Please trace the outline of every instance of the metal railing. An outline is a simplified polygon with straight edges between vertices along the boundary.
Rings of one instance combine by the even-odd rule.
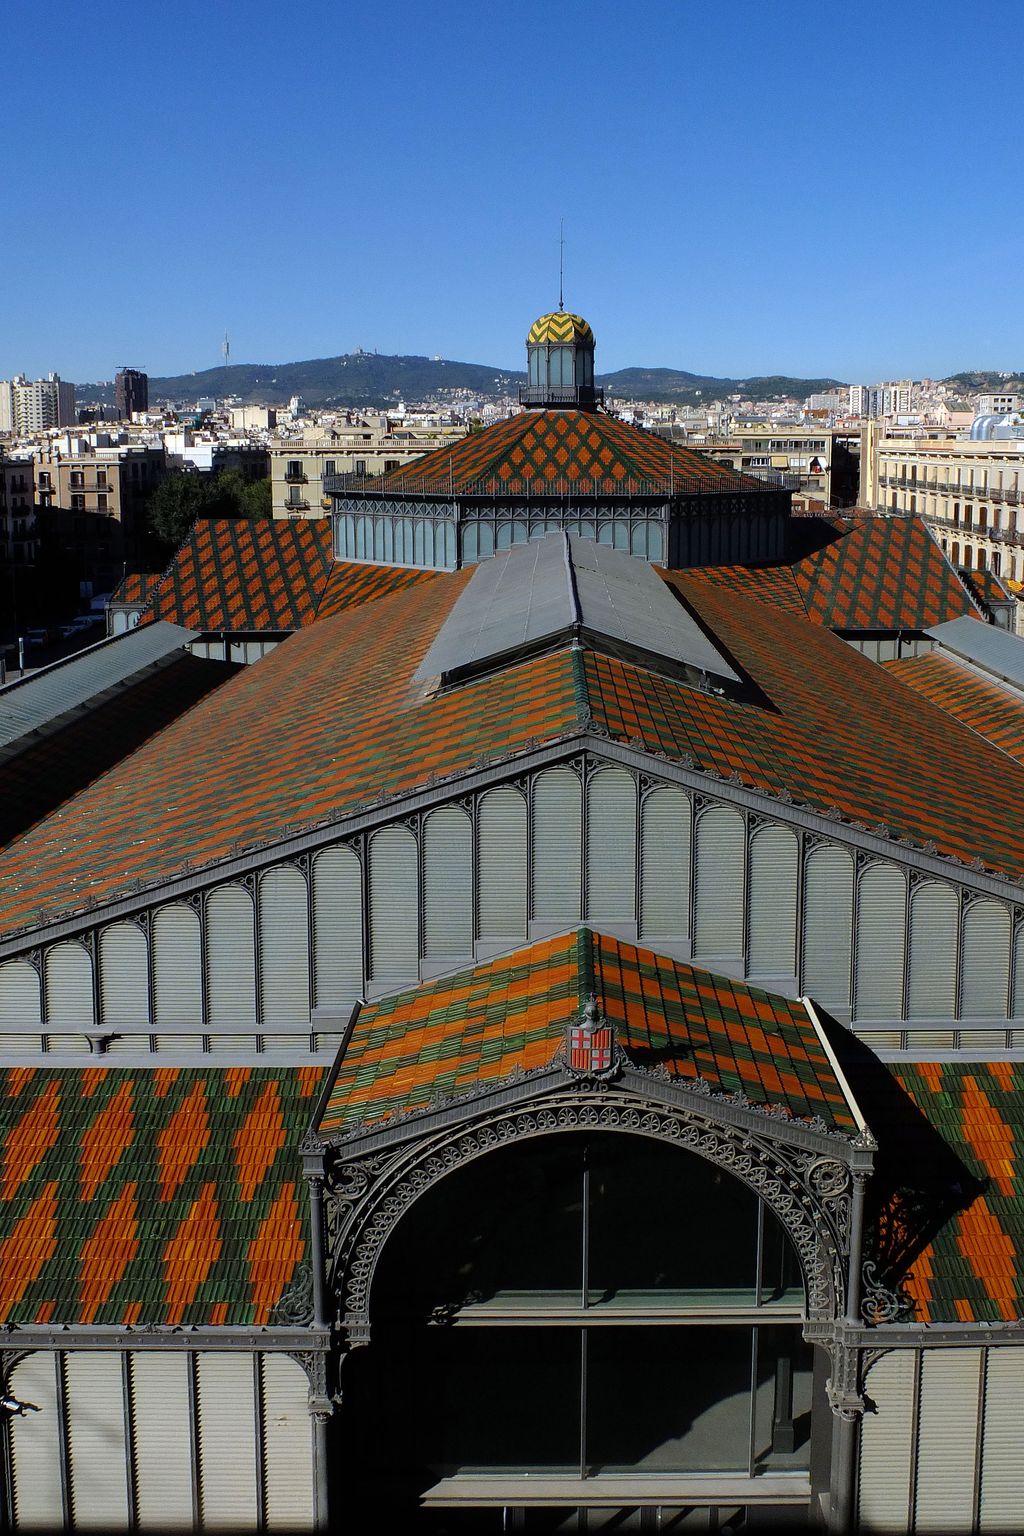
[[[798,479],[773,470],[723,471],[721,475],[669,475],[647,478],[581,477],[572,479],[560,477],[509,478],[489,477],[467,482],[441,477],[420,480],[404,472],[399,479],[380,476],[338,475],[323,480],[324,494],[333,496],[362,495],[393,499],[421,498],[430,499],[506,500],[511,499],[582,501],[597,499],[664,499],[684,495],[713,495],[758,494],[797,489]]]

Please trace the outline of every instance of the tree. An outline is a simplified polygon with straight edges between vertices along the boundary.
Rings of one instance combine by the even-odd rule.
[[[272,515],[272,502],[271,479],[267,477],[250,483],[244,487],[241,498],[241,515],[254,519],[270,519]]]
[[[177,548],[188,534],[197,517],[205,514],[210,501],[211,483],[197,474],[175,469],[170,471],[159,483],[151,494],[148,502],[147,513],[149,524],[155,534],[167,545]]]

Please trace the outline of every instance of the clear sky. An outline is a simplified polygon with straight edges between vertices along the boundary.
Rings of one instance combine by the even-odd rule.
[[[598,370],[659,364],[732,377],[775,372],[869,382],[891,376],[940,376],[965,367],[1024,368],[1024,207],[1019,126],[1023,0],[863,0],[730,0],[519,0],[515,3],[177,0],[173,5],[5,0],[1,29],[11,107],[5,116],[0,226],[0,377],[53,370],[80,383],[108,377],[126,362],[162,375],[217,365],[226,329],[234,362],[285,362],[367,348],[521,367],[525,332],[535,314],[557,304],[558,221],[566,219],[566,302],[595,326]]]

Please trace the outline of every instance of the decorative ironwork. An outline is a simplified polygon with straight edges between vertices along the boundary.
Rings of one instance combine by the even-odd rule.
[[[493,1150],[516,1141],[568,1131],[616,1131],[652,1137],[703,1157],[747,1184],[777,1216],[797,1250],[806,1285],[810,1318],[829,1320],[843,1315],[850,1218],[850,1174],[842,1163],[811,1150],[779,1142],[741,1127],[717,1122],[697,1103],[662,1104],[605,1081],[581,1078],[522,1109],[500,1108],[460,1127],[444,1126],[423,1141],[368,1158],[341,1162],[329,1170],[325,1194],[332,1289],[338,1308],[338,1322],[350,1348],[370,1341],[369,1294],[379,1256],[400,1219],[420,1195],[456,1169]]]
[[[622,1068],[622,1053],[616,1042],[612,1026],[602,1015],[596,995],[592,992],[584,1008],[582,1019],[569,1025],[564,1050],[564,1066],[572,1077],[592,1081],[611,1080]]]
[[[313,1277],[311,1263],[302,1263],[297,1268],[293,1282],[284,1292],[270,1313],[270,1323],[282,1326],[305,1326],[313,1321]]]

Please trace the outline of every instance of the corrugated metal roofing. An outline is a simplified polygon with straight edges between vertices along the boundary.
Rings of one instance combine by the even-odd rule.
[[[979,623],[967,616],[933,626],[926,633],[937,642],[941,648],[967,660],[979,668],[1018,687],[1024,687],[1024,641],[1019,637],[993,625]]]
[[[164,622],[139,627],[117,637],[99,643],[0,689],[0,753],[34,732],[44,731],[74,710],[97,702],[99,698],[174,654],[196,637],[192,631]]]
[[[575,630],[583,630],[732,681],[739,677],[680,601],[675,599],[649,563],[573,535],[552,534],[481,563],[447,617],[416,675],[418,681],[498,659],[521,647],[532,647]]]

